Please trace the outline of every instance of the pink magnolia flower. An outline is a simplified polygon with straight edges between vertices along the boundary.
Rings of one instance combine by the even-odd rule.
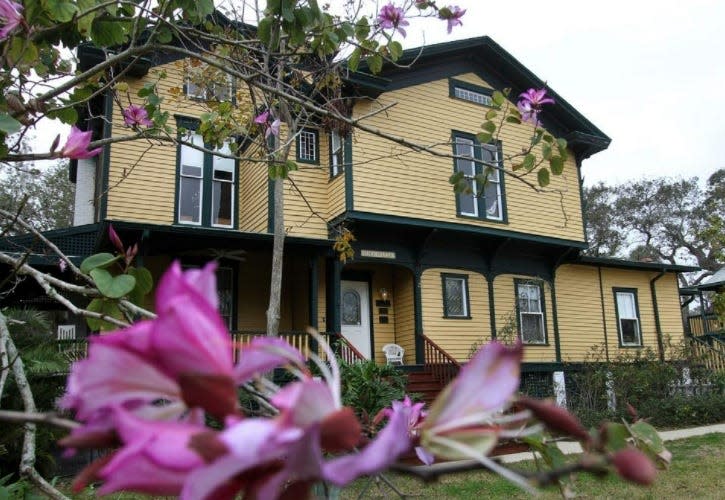
[[[402,27],[410,25],[409,23],[404,17],[404,12],[402,8],[394,6],[391,2],[381,8],[378,15],[377,20],[382,29],[393,29],[399,31],[403,37],[406,37],[406,30]]]
[[[553,104],[554,100],[551,98],[546,96],[546,88],[536,89],[531,88],[520,94],[520,98],[517,104],[517,107],[522,116],[522,120],[537,125],[538,123],[538,116],[544,104]]]
[[[278,136],[280,131],[281,123],[279,118],[275,119],[270,123],[272,116],[271,112],[269,110],[265,110],[265,111],[254,118],[254,123],[265,126],[265,139],[269,138],[270,135]]]
[[[505,429],[507,424],[524,421],[529,415],[527,411],[512,415],[503,415],[519,385],[520,367],[523,352],[521,344],[511,347],[492,341],[482,348],[462,369],[458,377],[445,388],[432,404],[427,416],[420,426],[420,450],[416,450],[420,459],[429,464],[434,455],[452,460],[475,459],[485,466],[530,491],[531,487],[523,478],[495,463],[486,456],[494,447],[500,436],[523,436],[527,431]]]
[[[90,131],[83,132],[75,126],[73,126],[69,135],[66,143],[60,152],[60,156],[63,157],[73,159],[86,159],[97,155],[101,152],[102,148],[100,147],[89,151],[88,148],[90,144],[92,132]]]
[[[454,26],[462,26],[462,22],[461,19],[466,12],[466,9],[462,9],[458,6],[450,6],[439,9],[438,14],[439,18],[447,21],[447,33],[450,34]]]
[[[24,21],[20,12],[24,9],[21,4],[7,0],[0,0],[0,23],[5,24],[0,31],[0,40],[8,37],[9,33]]]
[[[176,261],[158,283],[156,295],[157,318],[136,323],[130,327],[91,339],[87,358],[74,364],[69,375],[66,392],[59,405],[63,408],[76,410],[76,417],[86,424],[73,433],[79,439],[88,434],[113,427],[109,412],[110,408],[124,408],[144,418],[171,420],[200,418],[199,407],[221,418],[237,411],[237,402],[230,337],[217,311],[218,301],[216,293],[215,264],[211,263],[200,270],[183,271]],[[75,446],[72,439],[67,446]],[[189,414],[189,408],[198,410]]]
[[[139,126],[144,126],[149,127],[154,125],[153,121],[149,119],[147,110],[142,106],[132,104],[124,110],[123,109],[124,122],[128,127]]]

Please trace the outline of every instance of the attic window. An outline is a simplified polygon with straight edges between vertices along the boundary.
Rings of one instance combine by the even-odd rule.
[[[493,91],[490,89],[465,82],[452,79],[449,82],[449,93],[450,97],[457,98],[466,101],[485,106],[492,106],[493,102],[491,96]]]

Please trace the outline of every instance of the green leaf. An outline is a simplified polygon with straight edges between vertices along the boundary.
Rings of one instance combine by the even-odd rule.
[[[368,66],[372,73],[375,74],[379,73],[382,69],[383,65],[383,58],[379,54],[375,54],[370,56],[367,60]]]
[[[496,126],[492,121],[488,120],[481,125],[481,128],[487,132],[491,133],[495,132],[496,128]]]
[[[125,42],[126,38],[124,27],[124,23],[120,22],[116,19],[109,16],[98,17],[93,21],[91,31],[91,37],[97,45],[109,47],[121,45]]]
[[[495,109],[491,109],[489,110],[488,110],[485,116],[486,121],[487,120],[491,120],[497,116],[497,112]]]
[[[78,114],[75,108],[68,107],[55,110],[51,110],[46,113],[46,116],[52,119],[60,119],[63,123],[71,125],[77,123],[78,119]]]
[[[548,169],[545,168],[541,168],[538,172],[537,176],[539,185],[542,187],[545,187],[549,185],[550,181],[550,175]]]
[[[60,23],[69,22],[78,11],[78,7],[70,2],[59,0],[46,0],[45,4],[46,6],[46,11],[51,19]]]
[[[660,454],[665,448],[662,440],[655,428],[646,422],[640,420],[630,426],[630,430],[632,437],[645,447],[646,449],[654,454]]]
[[[121,256],[115,256],[109,253],[99,253],[90,256],[85,259],[81,264],[80,268],[81,272],[88,274],[92,270],[98,268],[103,268],[107,267],[113,263],[121,258]]]
[[[15,66],[23,64],[34,65],[37,61],[39,57],[38,50],[35,44],[19,36],[14,36],[10,40],[6,55],[7,59],[11,66]]]
[[[106,270],[101,268],[97,268],[90,271],[90,274],[100,292],[105,296],[109,298],[120,298],[130,293],[136,287],[136,280],[133,276],[126,274],[122,274],[117,276],[113,276]]]
[[[129,275],[133,276],[136,280],[136,284],[135,288],[144,294],[150,293],[153,287],[153,278],[149,270],[143,267],[139,268],[133,267],[129,267],[127,271]]]
[[[123,320],[124,318],[123,314],[115,301],[109,301],[102,298],[95,298],[90,303],[87,308],[89,311],[99,313],[116,319]],[[118,328],[117,326],[99,319],[87,317],[86,321],[90,329],[94,331],[106,331]]]
[[[523,161],[522,163],[522,167],[529,171],[533,169],[535,165],[536,158],[534,154],[529,153],[525,156]]]
[[[563,159],[559,156],[552,156],[549,161],[550,166],[551,170],[554,175],[561,175],[564,169],[564,164]]]
[[[348,66],[351,71],[356,72],[359,66],[361,55],[361,49],[358,47],[353,51],[348,60]]]
[[[493,135],[490,133],[485,132],[481,132],[476,135],[476,140],[481,143],[485,144],[489,143],[492,139]]]
[[[19,131],[22,127],[22,124],[7,113],[0,113],[0,131],[4,132],[8,135],[12,134]]]
[[[402,45],[397,41],[393,41],[388,44],[388,50],[390,51],[391,59],[396,62],[402,55],[403,51]]]
[[[370,32],[370,27],[368,21],[366,17],[361,17],[358,21],[355,26],[355,36],[359,42],[366,40]]]
[[[549,160],[551,158],[552,152],[551,146],[545,143],[542,147],[542,155],[545,160]]]
[[[630,436],[630,432],[625,425],[618,423],[608,422],[605,424],[606,448],[609,451],[617,451],[627,447],[628,443],[627,441]]]
[[[506,118],[506,122],[508,123],[517,124],[521,124],[521,119],[515,116],[509,116]]]
[[[282,18],[286,21],[290,22],[294,21],[294,7],[296,3],[296,0],[282,0],[281,5],[281,12]]]
[[[258,25],[257,33],[259,38],[266,47],[270,45],[272,21],[272,17],[266,17],[261,19]]]
[[[543,140],[549,144],[552,144],[554,140],[553,136],[547,133],[544,133],[543,138]]]
[[[168,44],[173,40],[173,36],[171,31],[168,26],[164,25],[159,27],[156,32],[157,42],[164,44]]]
[[[505,97],[503,93],[497,90],[493,92],[492,96],[492,100],[495,105],[499,107],[503,105],[505,101]]]

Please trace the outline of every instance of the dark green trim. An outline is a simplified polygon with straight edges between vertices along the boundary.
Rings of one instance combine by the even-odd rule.
[[[521,372],[524,373],[540,372],[544,372],[567,371],[566,368],[572,366],[572,364],[566,364],[559,362],[522,362],[521,365]]]
[[[494,294],[494,282],[493,284],[494,276],[492,275],[486,275],[485,277],[487,282],[488,292],[489,313],[490,317],[491,338],[494,340],[497,338],[496,321],[495,301]]]
[[[638,300],[638,289],[632,288],[613,287],[612,289],[618,336],[618,343],[620,348],[642,348],[644,344],[643,341],[643,329]],[[637,345],[623,345],[622,338],[621,326],[619,322],[619,314],[617,300],[617,292],[629,293],[633,294],[635,302],[635,308],[637,317],[639,332],[639,337],[640,343]]]
[[[346,210],[354,210],[353,172],[352,143],[352,138],[349,134],[344,140],[343,153],[344,157],[345,191],[345,196]]]
[[[653,307],[654,316],[657,339],[658,350],[660,361],[664,361],[665,356],[664,349],[663,334],[661,326],[655,283],[666,274],[662,271],[650,281],[650,288]]]
[[[181,173],[181,158],[182,146],[180,142],[183,136],[182,131],[196,132],[200,125],[200,119],[179,115],[174,115],[177,123],[176,168],[176,174],[174,204],[174,224],[209,227],[222,230],[236,230],[239,226],[239,160],[235,158],[234,163],[232,214],[232,225],[228,227],[212,225],[212,195],[214,179],[214,170],[213,166],[214,154],[203,152],[202,194],[201,216],[199,224],[191,224],[179,221],[179,200]],[[205,148],[210,149],[206,143]]]
[[[310,257],[309,264],[309,272],[308,276],[309,282],[309,306],[308,310],[309,324],[312,328],[319,329],[318,308],[318,302],[319,288],[318,284],[319,278],[319,273],[318,256],[314,255]]]
[[[109,190],[110,159],[111,151],[111,145],[110,143],[103,146],[103,153],[101,173],[101,193],[98,214],[98,220],[105,220],[107,217],[107,210]],[[103,139],[109,139],[112,135],[113,105],[113,98],[109,90],[104,95],[104,112]]]
[[[295,140],[296,156],[296,161],[299,163],[318,165],[320,164],[320,138],[318,129],[308,128],[303,128],[297,135]],[[308,133],[312,133],[314,135],[315,145],[314,160],[309,160],[300,158],[300,138],[302,132]]]
[[[472,319],[472,312],[470,308],[470,299],[468,282],[469,278],[468,274],[441,273],[442,294],[443,312],[443,318],[448,319],[461,319],[468,320]],[[459,279],[463,281],[463,284],[465,296],[466,315],[462,316],[458,316],[449,314],[446,293],[446,283],[447,279]]]
[[[600,296],[601,308],[604,336],[605,353],[606,361],[610,362],[608,339],[607,322],[604,298],[603,281],[602,274],[602,270],[601,265],[598,269],[598,275],[600,292]]]
[[[524,345],[531,346],[549,346],[547,322],[546,306],[544,290],[544,281],[539,279],[530,279],[514,278],[514,295],[518,333],[519,338]],[[521,317],[521,313],[519,305],[519,286],[524,284],[537,286],[539,289],[541,304],[543,325],[544,341],[543,343],[539,343],[525,342],[522,335]]]
[[[415,345],[415,354],[416,364],[422,364],[425,362],[425,358],[423,336],[422,304],[421,279],[422,269],[417,265],[413,273],[414,279],[414,285],[413,289],[414,295],[414,301]]]
[[[554,334],[554,339],[556,362],[562,362],[561,351],[560,336],[559,332],[558,321],[558,315],[556,294],[555,279],[550,282],[551,293],[552,311],[552,318]]]
[[[582,161],[578,158],[576,158],[576,162],[577,178],[579,190],[580,200],[580,206],[582,221],[582,226],[583,236],[585,241],[589,246],[589,242],[587,232],[587,206],[585,200],[584,194],[583,179],[581,173],[581,167]]]
[[[453,78],[449,78],[449,97],[472,104],[485,107],[492,107],[485,104],[472,101],[460,98],[455,95],[455,88],[460,88],[491,97],[493,93],[493,89],[484,87]]]
[[[460,218],[466,218],[476,220],[484,220],[488,222],[504,224],[508,223],[507,216],[504,177],[503,172],[499,171],[499,186],[501,193],[501,219],[491,218],[487,216],[485,190],[478,194],[474,194],[476,200],[478,216],[461,213],[460,202],[461,194],[456,193],[456,215]],[[501,163],[503,156],[502,146],[501,141],[491,142],[484,145],[477,140],[475,135],[470,133],[457,130],[452,130],[452,153],[456,156],[456,137],[473,141],[475,175],[483,175],[487,168],[483,163],[482,152],[485,145],[496,147],[499,161]],[[453,157],[453,173],[458,173],[457,159]]]
[[[349,211],[340,219],[395,224],[453,231],[458,231],[466,233],[502,237],[526,241],[585,249],[588,246],[582,242],[557,238],[533,235],[508,230],[450,222],[438,221],[366,212],[353,211]]]
[[[695,266],[678,265],[667,263],[630,261],[620,259],[604,257],[600,257],[580,256],[577,260],[573,261],[574,264],[579,264],[599,266],[629,269],[634,269],[654,271],[675,272],[694,272],[702,269]]]
[[[327,318],[326,327],[328,332],[341,333],[340,303],[341,283],[341,264],[338,258],[329,258],[327,261],[327,268],[326,272],[327,278]]]

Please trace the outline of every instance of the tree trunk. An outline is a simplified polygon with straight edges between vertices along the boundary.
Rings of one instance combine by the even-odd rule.
[[[283,264],[285,232],[284,217],[284,178],[276,178],[274,181],[274,227],[271,274],[270,283],[270,291],[269,304],[267,312],[267,336],[279,336],[280,309],[282,288]]]

